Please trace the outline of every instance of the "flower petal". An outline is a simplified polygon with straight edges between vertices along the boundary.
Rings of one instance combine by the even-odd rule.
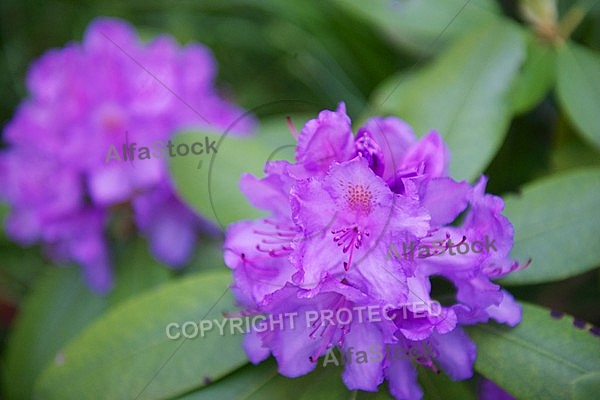
[[[439,354],[437,361],[447,374],[454,380],[461,380],[470,378],[473,374],[473,365],[475,361],[477,353],[477,347],[461,328],[457,328],[453,331],[445,335],[434,334],[433,338],[435,341],[435,347]]]
[[[340,103],[336,112],[325,110],[320,112],[318,118],[308,121],[303,128],[298,139],[298,145],[296,153],[296,160],[303,164],[306,170],[316,173],[326,173],[330,164],[335,161],[341,162],[346,160],[351,156],[353,149],[353,137],[349,118],[346,114],[345,103]]]

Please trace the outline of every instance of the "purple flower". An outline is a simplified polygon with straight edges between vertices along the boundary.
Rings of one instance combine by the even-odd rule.
[[[415,362],[437,371],[443,370],[455,381],[472,377],[477,348],[460,326],[494,320],[514,326],[521,320],[521,309],[512,296],[490,280],[524,267],[508,258],[513,240],[513,227],[502,214],[503,199],[485,193],[485,176],[473,186],[466,182],[457,182],[448,176],[449,151],[439,134],[434,131],[417,140],[409,125],[394,117],[370,119],[354,136],[342,102],[336,112],[324,111],[305,125],[299,136],[295,163],[277,161],[266,163],[264,179],[244,175],[239,185],[252,204],[270,213],[269,217],[252,221],[242,221],[229,226],[225,244],[225,262],[234,272],[233,292],[246,315],[289,316],[267,329],[255,329],[246,335],[244,346],[250,360],[255,364],[272,355],[277,359],[280,373],[292,377],[309,373],[322,356],[325,364],[331,360],[333,347],[343,354],[361,353],[357,349],[385,348],[402,355],[411,355],[415,349],[425,346],[433,351],[410,358],[392,357],[388,353],[369,360],[366,350],[356,362],[346,362],[342,377],[348,389],[375,391],[384,380],[388,380],[391,393],[398,399],[419,399],[423,395],[416,378]],[[452,304],[444,306],[431,297],[431,278],[436,276],[451,281],[458,291]],[[483,246],[493,247],[493,251],[463,252],[466,238]],[[414,253],[410,258],[398,252],[403,243],[409,243]]]
[[[169,177],[165,158],[128,162],[106,159],[112,144],[120,154],[125,141],[148,147],[157,140],[165,142],[179,129],[200,127],[223,130],[242,115],[242,110],[220,97],[213,85],[217,67],[210,51],[202,45],[191,43],[181,47],[170,36],[162,35],[147,43],[140,42],[133,27],[118,19],[100,18],[90,24],[81,44],[71,43],[64,48],[49,51],[34,63],[28,73],[27,84],[31,95],[19,107],[14,117],[5,127],[4,136],[9,148],[0,155],[0,198],[13,206],[5,226],[10,237],[23,244],[43,243],[53,258],[62,262],[75,261],[83,266],[87,282],[96,291],[107,291],[111,285],[111,262],[106,233],[113,211],[120,210],[119,216],[126,215],[126,220],[118,221],[124,226],[136,227],[148,238],[154,256],[173,267],[183,266],[190,257],[199,232],[207,224],[178,198]],[[245,133],[251,130],[254,120],[248,117],[234,127],[234,132]]]

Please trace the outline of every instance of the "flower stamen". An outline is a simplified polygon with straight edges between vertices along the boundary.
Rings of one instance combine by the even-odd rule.
[[[357,225],[350,227],[345,227],[341,229],[337,230],[332,230],[331,233],[335,235],[333,239],[339,247],[343,245],[342,251],[345,253],[350,252],[348,261],[343,263],[345,271],[348,271],[352,262],[353,253],[354,249],[359,249],[362,244],[364,236],[369,236],[369,232],[364,232],[359,229]]]

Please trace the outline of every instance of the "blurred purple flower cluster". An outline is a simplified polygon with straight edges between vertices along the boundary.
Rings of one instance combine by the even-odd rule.
[[[203,221],[176,196],[169,178],[165,159],[153,159],[136,166],[126,162],[105,163],[109,146],[128,142],[148,143],[158,140],[165,141],[179,129],[205,127],[225,129],[244,112],[221,97],[213,87],[216,70],[215,60],[208,49],[198,44],[188,44],[182,47],[170,36],[160,35],[148,43],[141,42],[132,26],[120,20],[101,18],[92,22],[85,33],[82,43],[70,43],[65,48],[48,51],[32,65],[27,77],[27,86],[31,95],[19,107],[14,117],[5,127],[4,136],[9,148],[0,154],[0,199],[13,207],[5,223],[8,236],[25,245],[42,242],[53,259],[62,262],[74,261],[82,264],[87,282],[96,291],[107,291],[111,286],[111,262],[106,233],[107,223],[115,208],[125,206],[138,229],[149,238],[152,251],[156,258],[173,267],[182,266],[190,256]],[[250,132],[254,119],[246,118],[233,129],[240,133]]]
[[[268,330],[253,331],[246,335],[244,347],[251,361],[257,363],[272,355],[277,359],[280,373],[292,377],[303,375],[314,369],[318,358],[337,346],[342,354],[350,349],[389,348],[408,355],[414,347],[423,346],[436,350],[415,361],[436,371],[443,370],[454,380],[472,377],[476,347],[460,326],[495,320],[513,326],[521,320],[521,308],[510,294],[491,281],[523,267],[508,257],[513,243],[513,227],[502,213],[502,198],[485,193],[486,177],[481,177],[475,186],[448,177],[449,152],[440,135],[433,130],[418,141],[409,125],[394,117],[372,117],[354,136],[343,102],[336,111],[322,111],[317,118],[307,122],[299,135],[295,163],[276,161],[267,163],[263,180],[247,174],[241,178],[241,188],[253,205],[270,213],[269,217],[258,220],[237,222],[229,227],[225,244],[225,262],[234,272],[233,291],[245,315],[296,313],[297,321],[286,320]],[[420,399],[423,393],[417,382],[415,367],[407,357],[386,357],[377,362],[348,363],[342,376],[347,388],[374,391],[387,378],[392,395],[399,399]],[[415,242],[417,248],[456,246],[466,239],[481,240],[487,235],[494,240],[497,251],[456,255],[448,251],[429,257],[404,258],[389,254],[391,244]],[[435,309],[427,308],[423,316],[406,304],[432,304],[432,276],[451,281],[457,291],[452,304]],[[356,311],[362,308],[386,310],[382,317],[366,322]],[[307,315],[321,317],[307,321]]]

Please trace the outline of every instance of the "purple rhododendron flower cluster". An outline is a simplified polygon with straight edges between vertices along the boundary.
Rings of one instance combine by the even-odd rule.
[[[10,237],[25,245],[42,242],[56,261],[76,261],[83,266],[86,279],[90,286],[101,292],[111,287],[111,263],[106,234],[107,223],[114,210],[126,204],[135,225],[148,238],[155,257],[171,266],[182,266],[191,256],[198,233],[205,223],[176,196],[169,178],[166,159],[151,159],[137,165],[132,162],[106,162],[108,149],[114,144],[118,150],[126,141],[148,146],[156,140],[165,141],[179,129],[200,127],[226,128],[244,112],[221,97],[212,86],[217,69],[212,54],[204,46],[193,43],[181,47],[171,36],[160,35],[148,43],[141,42],[132,26],[120,20],[101,18],[91,22],[81,44],[71,43],[64,48],[49,51],[33,64],[27,76],[27,86],[31,95],[20,106],[15,116],[5,127],[4,136],[9,148],[0,155],[0,198],[13,206],[5,226]],[[253,119],[247,118],[234,129],[241,133],[251,131]]]
[[[264,179],[244,174],[239,186],[253,205],[268,212],[270,216],[258,220],[237,222],[229,227],[225,244],[225,261],[235,274],[232,289],[245,315],[297,315],[296,319],[286,318],[267,329],[254,329],[245,336],[244,347],[251,362],[258,363],[272,354],[277,360],[280,373],[289,377],[301,376],[314,369],[319,358],[336,347],[344,354],[376,346],[407,354],[415,347],[435,349],[417,357],[385,357],[376,361],[346,363],[342,377],[348,389],[374,391],[385,379],[392,393],[397,399],[420,399],[423,393],[417,382],[417,371],[410,359],[436,371],[443,370],[455,381],[472,377],[476,348],[461,326],[494,320],[514,326],[521,320],[521,309],[512,296],[490,280],[524,267],[508,257],[513,243],[513,227],[502,213],[502,198],[485,193],[486,179],[483,175],[475,185],[455,181],[448,176],[449,152],[440,135],[434,131],[417,140],[410,126],[396,117],[376,117],[371,119],[354,135],[343,102],[335,112],[326,110],[305,124],[299,135],[295,162],[275,161],[266,163]],[[388,250],[401,242],[427,246],[455,246],[466,240],[483,242],[486,235],[494,240],[495,251],[451,255],[449,250],[429,257],[397,257]],[[436,308],[428,307],[419,316],[411,304],[433,302],[431,278],[438,276],[452,282],[456,289],[455,304]],[[376,320],[359,315],[367,307],[385,310],[383,317]],[[344,320],[333,318],[340,310],[345,310]]]

